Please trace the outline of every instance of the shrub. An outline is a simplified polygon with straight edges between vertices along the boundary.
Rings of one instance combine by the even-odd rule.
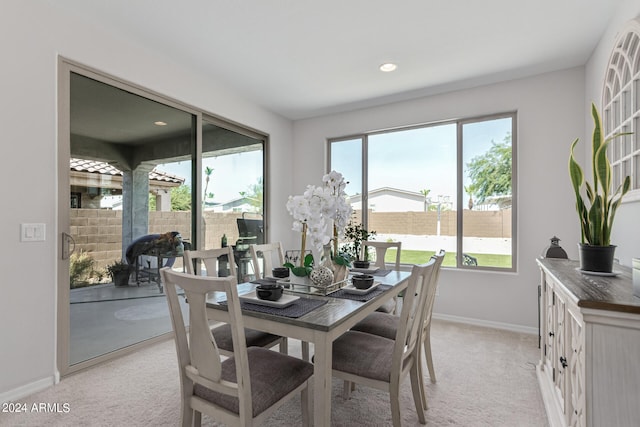
[[[88,280],[92,276],[94,269],[95,261],[89,253],[82,250],[71,255],[70,260],[70,284],[71,288],[82,287],[80,285]]]

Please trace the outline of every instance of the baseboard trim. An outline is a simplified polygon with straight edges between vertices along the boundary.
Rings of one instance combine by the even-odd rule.
[[[14,402],[20,399],[28,396],[52,386],[55,382],[54,376],[50,376],[16,388],[0,394],[0,402],[4,403],[7,402]]]
[[[538,329],[524,326],[505,323],[458,316],[453,315],[433,313],[432,318],[439,320],[443,320],[448,321],[485,327],[504,330],[521,333],[534,335],[538,335]]]

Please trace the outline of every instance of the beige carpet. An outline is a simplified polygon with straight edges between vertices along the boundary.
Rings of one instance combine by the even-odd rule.
[[[432,332],[432,345],[438,383],[432,384],[426,378],[429,407],[426,424],[433,426],[548,426],[535,375],[535,366],[539,353],[536,336],[520,334],[441,321],[434,321]],[[0,413],[0,426],[177,426],[179,422],[179,385],[173,341],[168,341],[65,378],[57,385],[19,401],[27,406],[27,413],[15,414]],[[341,396],[342,382],[334,380],[332,404],[332,426],[390,426],[391,422],[388,394],[359,385],[349,401],[344,401]],[[300,405],[297,399],[281,408],[267,421],[266,426],[300,426]],[[413,403],[408,379],[403,385],[401,406],[404,426],[420,426]],[[61,412],[30,412],[34,404],[46,403],[53,410],[57,403]],[[291,354],[299,353],[299,342],[291,341]],[[202,423],[207,426],[220,425],[205,416]],[[64,404],[69,404],[66,413]]]

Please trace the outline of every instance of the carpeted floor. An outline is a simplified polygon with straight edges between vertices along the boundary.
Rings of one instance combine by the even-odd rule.
[[[543,427],[548,425],[535,374],[535,364],[539,356],[536,336],[434,320],[432,331],[432,346],[438,383],[432,384],[426,378],[428,399],[427,424],[433,426],[472,426],[476,427],[529,426]],[[26,413],[0,413],[0,426],[179,426],[179,382],[173,341],[168,341],[65,378],[57,385],[17,402],[25,405]],[[332,426],[390,426],[391,422],[388,394],[359,385],[347,402],[341,397],[342,383],[334,379],[332,406]],[[267,422],[265,426],[295,426],[301,424],[299,399],[281,407]],[[401,399],[403,426],[419,426],[408,379],[403,385]],[[300,354],[299,341],[290,340],[291,354]],[[202,421],[205,426],[220,425],[205,416]],[[34,410],[34,404],[43,411]]]

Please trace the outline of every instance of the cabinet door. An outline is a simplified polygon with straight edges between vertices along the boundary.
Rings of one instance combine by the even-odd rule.
[[[543,320],[545,323],[544,334],[542,337],[544,348],[544,370],[551,382],[553,379],[553,358],[555,337],[555,323],[554,294],[552,285],[549,281],[545,280],[544,285],[544,295],[542,303],[544,306],[544,315]]]
[[[582,320],[569,310],[570,347],[568,356],[569,360],[568,391],[570,395],[570,408],[567,409],[569,425],[573,427],[580,427],[585,426],[585,372],[584,331]]]
[[[566,375],[565,373],[567,365],[565,346],[565,323],[566,307],[565,302],[557,292],[554,292],[554,307],[555,319],[554,342],[553,362],[554,370],[554,388],[561,406],[562,412],[566,414],[565,395],[566,397]]]

